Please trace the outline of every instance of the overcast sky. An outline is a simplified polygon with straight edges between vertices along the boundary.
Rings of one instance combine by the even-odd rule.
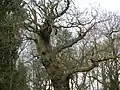
[[[95,5],[99,5],[100,3],[100,7],[107,10],[112,11],[120,11],[120,0],[76,0],[76,5],[82,8],[86,8],[86,7],[90,6],[90,4],[94,6]]]

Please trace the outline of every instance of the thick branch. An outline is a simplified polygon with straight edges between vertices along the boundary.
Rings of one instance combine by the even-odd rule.
[[[84,32],[81,36],[81,32],[80,34],[77,38],[67,41],[69,42],[63,45],[61,45],[53,49],[54,54],[55,53],[58,53],[62,51],[64,49],[71,47],[76,43],[84,38],[89,31],[92,30],[92,29],[95,25],[99,23],[104,22],[109,19],[105,19],[107,20],[101,20],[97,22],[96,22],[93,24],[87,29],[86,28],[86,32]],[[80,27],[80,29],[81,29],[81,28]]]
[[[88,65],[83,67],[79,67],[74,69],[69,72],[69,76],[70,75],[74,73],[81,72],[87,72],[91,70],[95,67],[97,67],[99,66],[96,66],[96,62],[98,64],[100,62],[107,61],[112,59],[115,60],[116,58],[120,58],[119,56],[115,57],[110,57],[97,60],[96,61],[92,60],[91,59],[91,64]]]
[[[95,67],[93,63],[91,65],[78,68],[72,70],[71,74],[72,72],[72,74],[78,72],[87,72],[91,70]]]
[[[55,19],[61,16],[65,13],[66,13],[66,12],[69,8],[70,2],[71,1],[67,0],[67,5],[63,11],[56,16],[55,15]]]
[[[78,37],[74,39],[69,41],[69,42],[64,45],[59,46],[54,49],[55,52],[58,53],[62,51],[62,50],[67,48],[70,47],[71,47],[80,40],[83,39],[87,32],[85,33],[81,36],[78,36]]]
[[[59,53],[60,52],[64,49],[71,47],[76,43],[85,37],[86,35],[92,28],[96,23],[94,24],[85,31],[87,32],[85,32],[81,35],[80,35],[76,38],[69,41],[67,41],[69,42],[65,44],[57,47],[53,50],[55,53]]]

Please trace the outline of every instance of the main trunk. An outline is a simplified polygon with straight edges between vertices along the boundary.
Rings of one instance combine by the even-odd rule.
[[[56,61],[51,59],[48,61],[52,61],[50,63],[48,62],[44,59],[46,62],[43,62],[44,65],[47,71],[47,72],[49,75],[51,79],[54,89],[55,90],[69,90],[69,76],[66,74],[64,72],[61,67],[60,69],[59,66],[56,62],[57,60]]]
[[[51,65],[47,67],[46,68],[48,72],[50,77],[51,77],[51,80],[53,84],[54,90],[69,90],[69,76],[62,71],[56,64],[52,63],[51,64]]]
[[[63,81],[61,76],[57,77],[56,77],[52,79],[52,83],[53,83],[54,90],[69,90],[69,79],[64,79]]]
[[[69,77],[66,73],[65,75],[65,71],[59,66],[62,66],[60,62],[58,62],[56,58],[56,54],[52,49],[50,42],[50,35],[52,31],[51,25],[52,24],[48,22],[47,19],[46,20],[43,25],[43,29],[41,29],[40,34],[37,35],[39,35],[36,42],[37,48],[38,51],[41,57],[42,63],[46,69],[46,70],[48,74],[51,79],[54,89],[55,90],[69,90],[69,78],[67,77]]]
[[[70,77],[66,74],[65,73],[62,69],[61,67],[60,69],[61,64],[60,66],[60,62],[58,62],[56,58],[56,54],[52,54],[53,50],[52,52],[52,48],[50,44],[49,43],[48,41],[47,43],[42,39],[38,40],[41,42],[39,43],[37,43],[37,47],[39,54],[40,52],[41,59],[43,64],[46,69],[46,70],[49,75],[49,76],[51,79],[54,89],[55,90],[69,90],[69,78],[67,77]]]

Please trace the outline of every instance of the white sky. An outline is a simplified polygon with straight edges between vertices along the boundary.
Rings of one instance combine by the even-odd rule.
[[[94,6],[95,5],[99,5],[100,3],[100,7],[107,10],[112,11],[120,11],[120,0],[76,0],[76,5],[80,7],[81,8],[86,8],[91,5]]]

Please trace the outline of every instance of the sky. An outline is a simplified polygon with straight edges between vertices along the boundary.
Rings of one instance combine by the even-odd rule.
[[[120,0],[76,0],[76,5],[80,7],[81,8],[86,8],[91,5],[93,6],[96,5],[100,5],[100,7],[106,10],[111,11],[117,11],[115,12],[120,11]]]

